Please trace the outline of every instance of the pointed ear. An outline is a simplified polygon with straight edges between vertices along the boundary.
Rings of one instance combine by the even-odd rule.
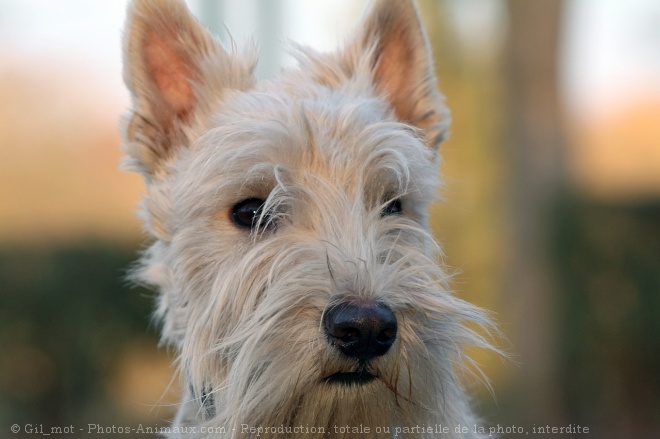
[[[445,106],[443,97],[437,89],[432,56],[429,43],[421,22],[417,8],[413,0],[375,0],[363,21],[357,36],[346,52],[361,57],[368,56],[375,89],[387,98],[398,119],[423,130],[427,145],[434,148],[446,137],[450,119],[448,110]],[[353,65],[361,64],[360,59],[352,61]]]
[[[124,44],[124,80],[132,95],[133,109],[126,122],[125,143],[124,147],[129,156],[127,166],[150,177],[160,169],[163,161],[173,156],[178,148],[188,146],[190,140],[188,136],[189,128],[222,93],[226,87],[245,89],[253,85],[253,62],[234,59],[191,14],[182,0],[135,0],[129,5]]]

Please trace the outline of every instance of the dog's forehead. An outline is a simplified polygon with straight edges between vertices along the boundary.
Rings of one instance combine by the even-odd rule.
[[[223,107],[216,121],[221,124],[241,123],[240,118],[249,123],[278,121],[286,124],[292,135],[299,131],[306,135],[320,135],[329,131],[343,137],[356,136],[363,130],[376,123],[394,121],[393,115],[381,98],[376,95],[368,88],[362,89],[351,83],[336,87],[323,86],[304,76],[292,75],[286,75],[274,81],[262,81],[252,90],[236,93]]]
[[[433,163],[434,152],[425,146],[417,131],[409,125],[397,121],[383,98],[373,93],[371,89],[352,83],[337,87],[324,86],[302,76],[285,76],[279,80],[261,82],[253,90],[228,94],[214,111],[210,128],[201,141],[206,154],[223,157],[222,161],[235,163],[234,159],[251,157],[252,162],[260,161],[300,168],[311,164],[312,158],[315,166],[326,167],[335,171],[341,168],[349,172],[359,172],[359,167],[370,166],[369,158],[375,154],[394,155],[416,162]],[[251,160],[238,160],[249,164]]]

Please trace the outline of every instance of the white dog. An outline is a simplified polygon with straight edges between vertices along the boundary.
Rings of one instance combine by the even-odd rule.
[[[491,346],[467,326],[490,326],[482,311],[453,296],[446,288],[447,275],[437,266],[437,248],[427,228],[427,205],[434,200],[439,179],[437,146],[446,135],[450,116],[436,87],[429,45],[412,0],[375,0],[351,41],[338,53],[321,54],[300,46],[294,51],[300,68],[282,73],[275,81],[255,81],[256,50],[227,51],[194,19],[181,0],[136,0],[130,5],[125,41],[125,81],[132,94],[133,106],[123,125],[127,168],[140,172],[148,183],[141,214],[154,242],[144,254],[135,278],[159,289],[158,316],[163,325],[163,339],[175,348],[185,392],[175,423],[164,432],[170,437],[286,438],[309,437],[475,437],[473,416],[461,379],[467,362],[464,349],[467,345]]]

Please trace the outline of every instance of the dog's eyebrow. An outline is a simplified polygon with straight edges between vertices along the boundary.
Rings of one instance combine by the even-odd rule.
[[[247,196],[253,196],[266,199],[277,183],[275,176],[275,164],[267,163],[261,163],[249,169],[245,174],[242,180],[236,180],[240,182],[240,186],[236,188],[226,188],[237,195],[237,198],[243,198]]]

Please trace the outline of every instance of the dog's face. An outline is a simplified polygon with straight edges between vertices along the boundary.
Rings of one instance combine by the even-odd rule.
[[[414,3],[401,0],[377,0],[344,51],[322,55],[302,47],[295,52],[301,66],[269,83],[254,80],[255,51],[228,53],[195,20],[179,0],[138,0],[131,5],[126,38],[125,80],[133,96],[133,110],[125,120],[126,166],[143,174],[148,186],[141,210],[148,230],[157,240],[144,254],[137,278],[160,289],[159,310],[165,340],[177,348],[183,382],[190,388],[179,420],[225,424],[275,425],[297,423],[326,427],[357,422],[375,426],[440,419],[466,420],[469,413],[454,368],[462,359],[462,346],[482,341],[463,326],[466,321],[485,323],[485,318],[471,306],[451,296],[444,288],[445,275],[437,266],[435,244],[427,232],[426,207],[435,197],[438,161],[436,147],[447,131],[448,115],[436,86],[428,46]]]

